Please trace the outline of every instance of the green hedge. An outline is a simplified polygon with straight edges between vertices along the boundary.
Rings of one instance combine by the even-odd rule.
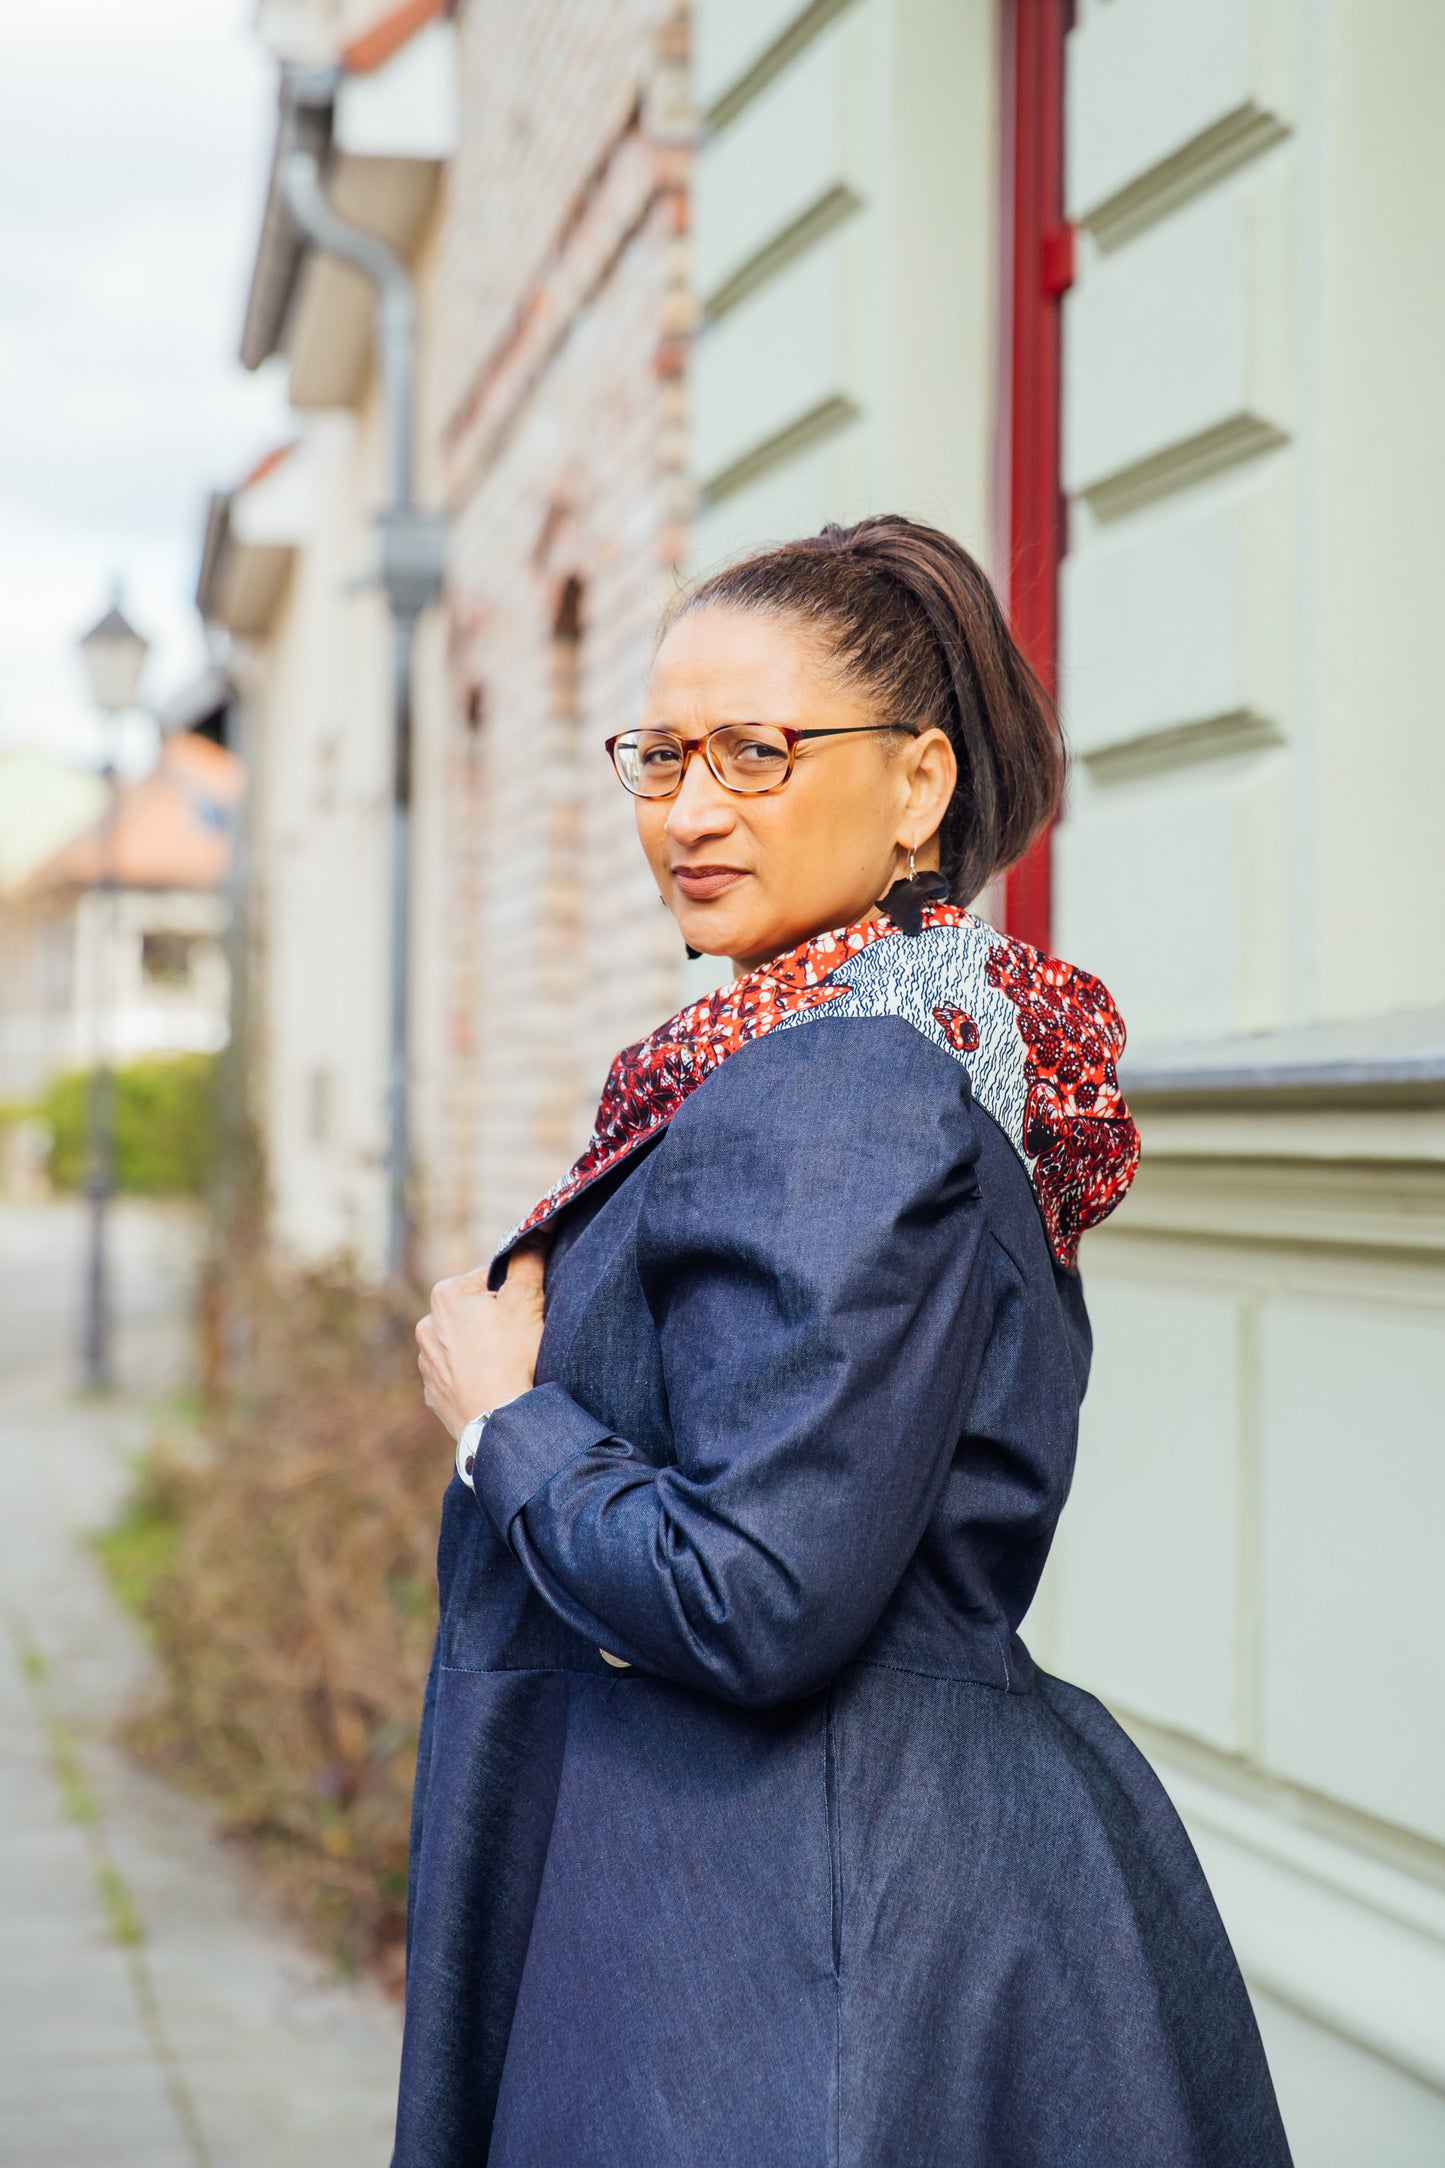
[[[147,1194],[198,1194],[204,1187],[212,1165],[216,1141],[215,1056],[190,1054],[138,1060],[117,1068],[114,1075],[115,1184],[119,1190]],[[86,1111],[90,1080],[87,1072],[62,1075],[52,1083],[37,1109],[53,1133],[48,1166],[52,1182],[61,1189],[80,1189],[85,1179]]]

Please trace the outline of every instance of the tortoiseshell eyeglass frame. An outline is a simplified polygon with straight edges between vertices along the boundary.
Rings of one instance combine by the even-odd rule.
[[[774,794],[786,786],[794,770],[798,744],[811,739],[897,730],[897,726],[886,724],[802,729],[770,723],[732,723],[720,725],[698,737],[687,738],[664,729],[649,730],[646,735],[671,741],[679,750],[683,759],[672,787],[662,791],[639,791],[627,782],[618,759],[617,748],[627,739],[638,738],[645,734],[639,728],[616,734],[605,741],[605,749],[621,783],[631,796],[651,800],[664,800],[680,792],[690,758],[700,752],[716,782],[734,795],[760,796]],[[711,740],[732,731],[766,730],[785,740],[788,764],[780,777],[756,790],[741,789],[720,773],[711,749]]]

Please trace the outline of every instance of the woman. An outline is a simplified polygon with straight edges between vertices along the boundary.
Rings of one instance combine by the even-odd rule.
[[[1075,1264],[1078,1237],[1124,1194],[1138,1147],[1114,1074],[1124,1030],[1100,982],[997,934],[961,907],[1023,850],[1059,803],[1062,763],[1052,719],[976,564],[940,532],[884,517],[759,556],[704,582],[671,617],[639,727],[609,742],[658,889],[692,949],[732,958],[735,979],[617,1058],[583,1159],[504,1244],[490,1272],[441,1285],[418,1332],[427,1401],[460,1443],[439,1549],[442,1616],[419,1750],[398,2168],[801,2168],[906,2163],[989,2168],[1269,2168],[1289,2159],[1246,1993],[1188,1841],[1148,1766],[1093,1699],[1037,1671],[1018,1636],[1068,1489],[1091,1341]]]

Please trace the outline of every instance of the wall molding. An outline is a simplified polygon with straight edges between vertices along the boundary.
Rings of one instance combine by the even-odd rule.
[[[1385,1171],[1402,1166],[1445,1168],[1445,1106],[1357,1107],[1294,1105],[1276,1106],[1255,1102],[1223,1109],[1219,1104],[1158,1102],[1130,1090],[1126,1089],[1151,1156],[1174,1161],[1260,1160],[1326,1166],[1343,1163],[1369,1164]]]
[[[1264,455],[1290,442],[1286,431],[1263,418],[1245,411],[1076,490],[1100,522],[1115,520],[1221,472]]]
[[[1088,748],[1076,748],[1076,756],[1096,785],[1110,785],[1140,779],[1179,768],[1280,747],[1286,740],[1276,723],[1247,707],[1214,715],[1143,731],[1129,738]]]
[[[704,115],[706,128],[714,133],[726,127],[837,17],[853,4],[855,0],[811,0],[782,32],[733,83],[715,99]]]
[[[1087,212],[1081,220],[1101,250],[1106,253],[1129,240],[1289,136],[1290,128],[1280,117],[1249,99]]]
[[[859,417],[861,411],[854,400],[844,394],[835,394],[817,404],[778,432],[753,447],[705,481],[701,492],[704,506],[719,502],[815,445],[840,432]]]
[[[1122,1071],[1128,1096],[1169,1115],[1210,1113],[1232,1119],[1242,1110],[1293,1114],[1304,1109],[1343,1111],[1355,1117],[1364,1109],[1390,1110],[1397,1115],[1414,1108],[1445,1110],[1445,1005],[1326,1019],[1302,1025],[1206,1039],[1146,1041],[1129,1052]],[[1372,1146],[1357,1155],[1368,1157],[1379,1147]]]
[[[1405,1161],[1393,1163],[1249,1157],[1172,1158],[1149,1148],[1146,1120],[1144,1157],[1126,1204],[1127,1231],[1285,1247],[1303,1245],[1422,1256],[1445,1261],[1445,1165]]]
[[[1198,1851],[1246,1977],[1251,1984],[1445,2094],[1445,1895],[1438,1874],[1420,1875],[1359,1849],[1231,1786],[1220,1785],[1174,1761],[1151,1737],[1148,1749]]]
[[[844,183],[831,186],[799,215],[752,254],[704,299],[703,309],[708,321],[716,321],[862,209],[862,199]]]

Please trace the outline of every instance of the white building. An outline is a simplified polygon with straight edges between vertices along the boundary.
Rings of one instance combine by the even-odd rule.
[[[231,834],[245,783],[241,764],[226,748],[188,730],[163,738],[159,760],[149,776],[121,786],[114,815],[93,816],[107,795],[97,777],[84,796],[93,817],[81,831],[0,890],[0,1097],[18,1100],[36,1096],[55,1075],[106,1059],[116,1064],[147,1055],[219,1051],[228,1035],[230,979],[226,947]]]
[[[242,352],[250,367],[284,354],[298,434],[211,506],[197,595],[203,617],[232,636],[252,800],[248,838],[248,930],[252,967],[247,1054],[253,1107],[263,1141],[272,1233],[287,1252],[312,1259],[346,1252],[374,1271],[383,1257],[386,1206],[387,966],[392,723],[389,619],[378,581],[377,515],[386,497],[385,401],[373,345],[373,294],[358,272],[304,244],[282,205],[279,166],[291,139],[285,102],[248,296]],[[280,61],[336,67],[335,93],[302,124],[304,139],[324,157],[330,198],[343,216],[370,229],[410,266],[419,292],[422,350],[418,438],[423,493],[431,490],[428,341],[438,186],[454,132],[453,34],[443,6],[273,3],[261,9],[260,29]],[[434,612],[422,622],[414,687],[422,817],[414,855],[422,869],[434,857],[425,820],[438,795],[424,772],[442,703],[443,626]],[[416,1017],[434,1016],[420,937]],[[429,1064],[416,1061],[424,1096]]]
[[[100,775],[25,746],[0,754],[0,1103],[31,1099],[59,1063],[55,1012],[68,1010],[74,978],[73,940],[69,930],[42,932],[35,913],[15,908],[14,896],[28,878],[70,840],[90,828],[105,810],[107,786]]]

